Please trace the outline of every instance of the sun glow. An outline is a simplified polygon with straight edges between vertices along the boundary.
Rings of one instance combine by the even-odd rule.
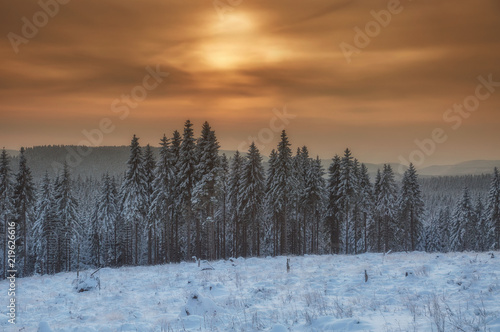
[[[225,20],[217,22],[212,28],[213,38],[202,46],[200,52],[204,61],[209,67],[222,70],[229,70],[246,67],[258,64],[281,61],[285,51],[279,49],[273,41],[268,38],[264,37],[255,21],[248,15],[235,15],[228,16]]]

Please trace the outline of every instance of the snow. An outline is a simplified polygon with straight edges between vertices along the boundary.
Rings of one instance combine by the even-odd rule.
[[[85,273],[83,275],[73,281],[74,286],[75,285],[74,289],[78,292],[81,292],[94,290],[98,288],[100,282],[99,278],[94,276],[90,276]]]
[[[437,254],[414,252],[388,254],[334,255],[291,257],[291,272],[286,272],[286,257],[249,258],[210,262],[214,270],[205,270],[196,263],[185,263],[143,267],[104,268],[97,272],[101,287],[91,291],[78,293],[72,284],[77,273],[63,273],[18,279],[16,284],[17,322],[15,329],[4,317],[0,322],[0,330],[49,331],[272,331],[441,331],[454,331],[459,327],[466,331],[500,331],[500,252],[490,253],[459,253]],[[0,294],[7,294],[8,284],[6,280],[0,282]],[[2,308],[6,307],[6,297],[2,297]],[[370,277],[365,284],[365,269]]]

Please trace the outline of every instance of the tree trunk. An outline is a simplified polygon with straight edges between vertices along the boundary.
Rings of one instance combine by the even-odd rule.
[[[345,211],[345,225],[346,229],[345,234],[346,232],[345,240],[346,238],[345,245],[345,254],[348,254],[349,252],[349,213],[349,206],[348,202],[346,202]]]
[[[286,205],[287,203],[285,199],[284,207],[282,213],[282,217],[281,224],[282,222],[281,229],[281,233],[280,254],[284,256],[287,252],[287,212]]]
[[[136,220],[135,227],[135,265],[137,265],[139,264],[138,259],[138,242],[139,236],[138,227],[138,223]]]
[[[200,258],[202,254],[201,251],[201,225],[200,218],[196,218],[195,225],[195,249],[196,257]]]
[[[368,248],[367,243],[367,214],[368,213],[364,212],[364,252],[365,252],[369,251],[366,249]]]
[[[227,255],[226,257],[226,199],[224,194],[223,203],[223,215],[222,234],[222,244],[221,248],[222,256],[223,259],[226,259]]]
[[[187,259],[191,259],[191,220],[191,212],[192,211],[188,210],[187,223]]]
[[[415,251],[415,247],[414,234],[415,233],[414,228],[414,213],[413,209],[411,209],[410,214],[410,230],[411,246],[411,250],[414,251]]]
[[[153,228],[149,227],[148,232],[148,265],[151,265],[152,263],[152,229]]]
[[[27,245],[27,224],[26,226],[27,220],[26,215],[26,211],[23,207],[22,215],[23,225],[23,239],[24,257],[23,276],[25,277],[27,273],[28,258]]]

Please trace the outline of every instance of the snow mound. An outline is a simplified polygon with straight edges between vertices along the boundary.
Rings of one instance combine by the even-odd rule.
[[[199,292],[195,291],[190,294],[187,303],[183,308],[180,314],[180,317],[184,317],[193,315],[198,316],[215,316],[219,313],[225,312],[224,310],[215,304],[216,303],[209,298],[202,296]]]
[[[100,278],[92,275],[89,276],[85,274],[80,277],[80,278],[76,279],[73,281],[74,287],[75,290],[79,293],[96,289],[96,288],[100,288]]]
[[[50,327],[48,323],[44,321],[45,322],[40,322],[37,332],[51,332],[53,331]]]
[[[337,319],[334,317],[329,316],[325,316],[317,319],[312,322],[311,329],[319,331],[363,331],[372,330],[372,327],[365,323],[357,319],[353,318]]]
[[[288,332],[288,329],[284,326],[280,324],[275,324],[277,325],[274,325],[270,331],[271,332]]]

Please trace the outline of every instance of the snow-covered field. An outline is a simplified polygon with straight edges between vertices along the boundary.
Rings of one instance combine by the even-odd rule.
[[[3,314],[0,324],[0,329],[7,331],[36,331],[40,326],[47,331],[265,331],[500,331],[500,252],[494,252],[494,257],[489,253],[461,253],[439,254],[416,253],[366,254],[351,256],[336,255],[291,257],[291,271],[286,272],[286,257],[239,259],[198,264],[186,263],[146,267],[103,268],[98,273],[101,284],[100,290],[77,293],[71,285],[77,273],[63,273],[52,276],[38,276],[17,280],[17,325],[11,326]],[[6,312],[8,282],[2,280],[0,287],[2,313]],[[365,283],[365,269],[369,281]]]

